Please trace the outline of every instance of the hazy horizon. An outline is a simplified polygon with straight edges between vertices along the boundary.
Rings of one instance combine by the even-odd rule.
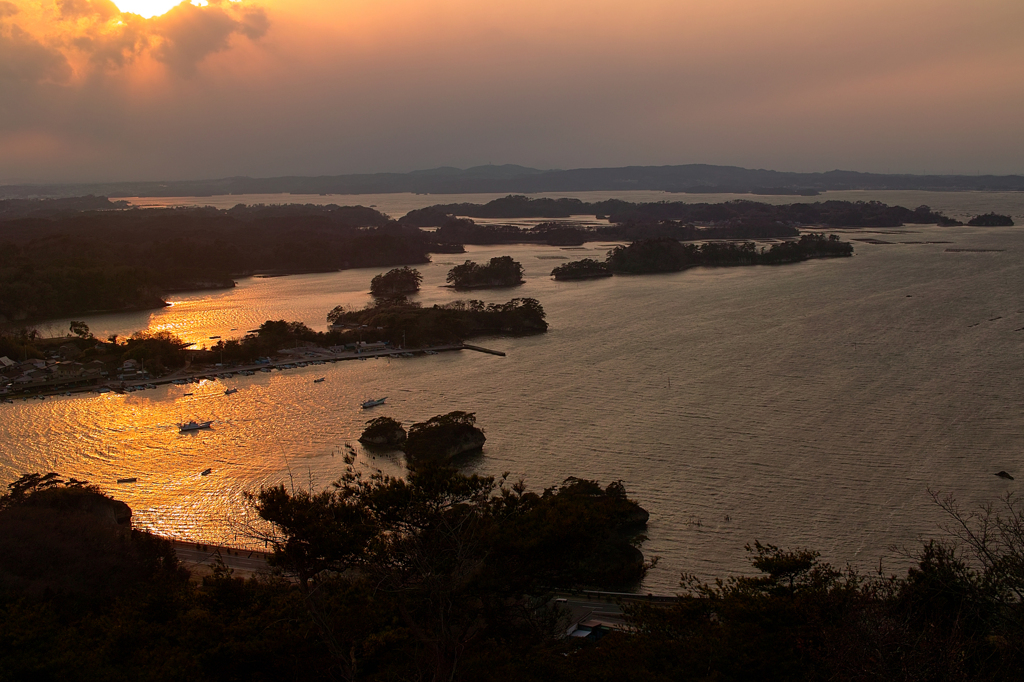
[[[907,0],[897,5],[871,0],[816,3],[809,0],[561,1],[477,4],[462,0],[296,0],[200,0],[175,6],[167,0],[0,0],[0,184],[195,180],[232,177],[316,176],[510,164],[542,169],[706,164],[800,172],[851,171],[920,174],[1024,174],[1024,129],[1018,124],[1024,103],[1024,41],[1019,40],[1024,4],[1009,0]]]
[[[565,168],[534,168],[511,164],[485,164],[461,168],[450,166],[442,166],[427,168],[418,168],[408,171],[378,171],[371,173],[326,173],[315,175],[305,175],[301,174],[250,176],[239,175],[226,177],[192,177],[176,179],[164,178],[145,180],[118,179],[92,182],[88,180],[44,182],[44,181],[17,183],[0,181],[0,187],[33,186],[57,186],[126,185],[134,183],[194,183],[215,182],[236,178],[246,178],[254,180],[272,180],[280,178],[297,178],[310,179],[366,175],[413,175],[420,174],[429,175],[439,171],[465,172],[488,168],[512,166],[522,168],[529,174],[533,172],[542,173],[586,170],[609,169],[635,167],[653,167],[668,168],[692,165],[706,165],[718,168],[740,168],[744,170],[765,171],[776,171],[772,168],[748,168],[710,164],[662,164],[658,166],[640,166],[636,165],[615,167]],[[927,175],[988,176],[1003,177],[1024,175],[1024,173],[1015,173],[997,174],[976,172],[972,173],[931,174]],[[871,173],[871,171],[861,171],[843,168],[833,168],[827,170],[805,171],[792,171],[797,173],[822,174],[833,172],[852,172]],[[913,173],[899,174],[892,174],[927,177],[922,174]],[[542,190],[541,193],[560,193],[553,190]],[[278,193],[290,194],[295,192],[282,190]],[[473,189],[461,193],[479,193]],[[382,190],[369,193],[389,193]],[[411,190],[393,190],[407,193]],[[537,192],[524,192],[531,195]],[[972,191],[970,190],[950,190],[954,191]],[[449,194],[452,192],[441,192],[441,194]],[[427,194],[436,194],[436,192],[427,192]],[[362,194],[367,192],[356,192]]]

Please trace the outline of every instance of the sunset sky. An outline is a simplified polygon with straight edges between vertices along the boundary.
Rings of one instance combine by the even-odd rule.
[[[215,178],[229,176],[315,175],[513,163],[540,168],[707,163],[803,171],[842,169],[885,172],[1024,173],[1024,1],[1014,0],[377,0],[198,0],[175,5],[169,0],[0,0],[0,183]]]

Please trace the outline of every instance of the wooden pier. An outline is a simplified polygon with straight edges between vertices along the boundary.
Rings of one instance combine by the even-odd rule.
[[[483,347],[467,344],[463,344],[462,348],[466,349],[494,355],[502,357],[507,357],[505,352],[489,349]]]

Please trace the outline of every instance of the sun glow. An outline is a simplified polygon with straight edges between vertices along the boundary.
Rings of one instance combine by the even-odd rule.
[[[148,19],[166,13],[174,7],[188,0],[116,0],[115,5],[123,12],[136,14]],[[205,6],[208,4],[207,0],[191,0],[191,4],[198,6]]]

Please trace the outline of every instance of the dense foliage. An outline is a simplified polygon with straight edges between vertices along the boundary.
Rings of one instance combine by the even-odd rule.
[[[612,271],[635,274],[658,272],[672,272],[695,266],[724,266],[791,263],[814,258],[851,256],[853,251],[851,243],[840,241],[837,235],[803,234],[798,241],[781,242],[759,250],[753,242],[738,243],[728,242],[708,242],[701,244],[686,244],[667,238],[636,241],[627,246],[619,246],[608,253],[607,265]]]
[[[345,336],[338,331],[318,332],[299,322],[280,320],[267,320],[257,329],[248,333],[241,339],[221,339],[210,350],[215,353],[218,361],[231,362],[251,362],[261,357],[271,356],[281,349],[301,345],[329,346],[339,344],[345,341]]]
[[[977,216],[969,220],[967,224],[971,226],[999,227],[1004,226],[1014,226],[1014,222],[1010,216],[1002,215],[992,212],[987,214]]]
[[[355,677],[358,668],[387,666],[395,677],[449,680],[457,677],[465,659],[490,652],[498,641],[552,643],[555,624],[536,597],[555,587],[594,585],[620,587],[643,576],[644,562],[632,539],[647,517],[617,483],[604,489],[591,482],[571,480],[540,495],[528,492],[523,484],[465,475],[447,467],[422,467],[402,479],[377,474],[368,479],[350,470],[330,491],[290,493],[282,486],[262,490],[252,498],[261,517],[273,525],[266,537],[275,544],[275,563],[298,580],[309,609],[345,677]],[[325,595],[371,588],[377,617],[354,623],[347,612],[330,613]]]
[[[585,279],[610,276],[613,274],[606,263],[597,261],[589,258],[578,260],[562,264],[554,268],[551,273],[555,280],[560,280]]]
[[[769,218],[739,218],[700,227],[685,221],[633,219],[611,225],[585,228],[554,223],[545,223],[532,227],[510,225],[476,224],[470,219],[457,219],[449,216],[433,234],[442,243],[465,244],[542,243],[560,246],[572,246],[595,240],[632,240],[661,237],[669,237],[680,240],[785,238],[798,236],[799,231],[793,224],[785,224]]]
[[[203,209],[163,209],[90,211],[39,218],[0,219],[0,321],[74,316],[86,312],[163,306],[162,297],[168,291],[232,286],[235,277],[261,273],[276,274],[422,263],[429,262],[430,234],[396,225],[374,210],[361,207],[313,206],[238,207],[229,210]]]
[[[470,219],[458,219],[447,215],[433,234],[440,242],[458,244],[474,244],[479,245],[517,243],[538,243],[556,246],[576,246],[596,237],[593,233],[578,227],[555,223],[544,223],[531,227],[522,227],[514,225],[479,225]]]
[[[120,360],[136,360],[141,362],[146,369],[158,376],[171,369],[175,369],[185,365],[187,360],[186,350],[190,345],[171,333],[166,331],[152,332],[136,332],[130,337],[119,343],[112,344],[114,348],[108,347],[108,351],[120,352]]]
[[[405,339],[405,345],[411,347],[455,343],[475,336],[509,334],[530,334],[541,333],[547,330],[546,314],[538,300],[530,298],[515,298],[505,303],[486,304],[478,300],[459,300],[427,307],[405,301],[383,300],[361,310],[345,311],[345,323],[354,328],[345,335],[350,339],[356,333],[364,340],[385,340],[397,345]]]
[[[390,270],[386,273],[377,275],[371,280],[370,291],[372,295],[380,297],[403,295],[417,292],[423,279],[421,274],[418,270],[407,267],[403,267]]]
[[[636,203],[613,199],[597,202],[584,202],[578,199],[531,198],[524,196],[507,196],[482,205],[469,203],[437,205],[409,213],[403,220],[419,226],[433,225],[440,226],[452,215],[474,218],[567,218],[575,215],[604,216],[613,224],[641,223],[647,224],[671,221],[717,225],[769,224],[838,227],[896,227],[906,224],[959,224],[924,205],[912,210],[875,201],[866,202],[832,201],[776,205],[744,200],[715,203],[662,202]],[[596,231],[600,239],[622,238],[614,225]]]
[[[480,449],[486,440],[482,430],[475,426],[475,414],[461,411],[454,411],[443,415],[435,416],[424,422],[415,423],[410,427],[404,449],[410,468],[440,462],[449,462],[454,456],[466,452]]]
[[[446,279],[449,284],[458,289],[501,287],[517,286],[523,283],[524,269],[520,263],[508,256],[492,257],[487,264],[482,266],[472,261],[467,260],[464,264],[453,267],[449,272]]]
[[[167,541],[117,523],[112,510],[122,506],[81,481],[64,481],[55,474],[31,474],[9,485],[10,492],[0,499],[0,680],[81,681],[104,680],[298,680],[306,670],[329,670],[330,666],[300,606],[297,588],[279,579],[244,582],[221,570],[199,584],[192,583]]]
[[[396,446],[404,442],[407,437],[407,432],[399,421],[387,416],[382,416],[367,421],[367,424],[359,439],[363,444]]]
[[[565,622],[549,599],[552,587],[622,587],[645,571],[636,544],[647,517],[620,485],[573,479],[537,494],[507,480],[463,475],[450,468],[425,467],[401,479],[381,475],[361,476],[352,469],[323,492],[267,487],[252,496],[278,574],[247,580],[236,579],[221,563],[209,578],[188,580],[167,543],[117,523],[121,506],[84,482],[33,473],[14,482],[0,499],[0,680],[427,680],[545,681],[554,679],[647,680],[1016,680],[1024,662],[1024,507],[1011,494],[997,506],[966,512],[950,498],[936,500],[949,515],[951,540],[926,542],[906,576],[865,575],[828,565],[814,551],[754,543],[748,548],[754,573],[706,583],[684,574],[677,600],[627,605],[627,630],[609,633],[595,644],[563,637]]]

